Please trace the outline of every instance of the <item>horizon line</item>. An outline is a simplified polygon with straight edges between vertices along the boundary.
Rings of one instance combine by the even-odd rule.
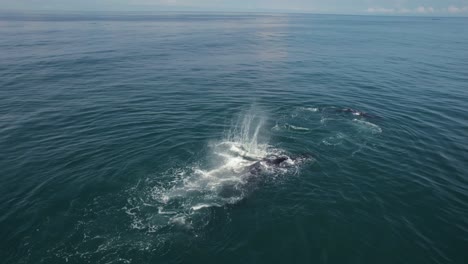
[[[446,18],[454,17],[467,18],[468,14],[463,15],[461,14],[434,13],[430,14],[424,13],[426,14],[409,13],[405,14],[399,13],[373,13],[369,12],[349,13],[334,12],[306,11],[271,9],[253,10],[249,9],[243,10],[146,10],[73,10],[48,9],[36,10],[31,9],[27,10],[21,9],[11,9],[9,10],[4,10],[0,11],[0,14],[32,14],[37,13],[50,15],[61,14],[59,13],[66,14],[107,13],[147,13],[145,14],[154,13],[216,13],[233,14],[248,13],[255,14],[253,13],[262,14],[292,14],[315,15],[326,15],[359,16],[391,17],[441,17],[439,18],[448,17]]]

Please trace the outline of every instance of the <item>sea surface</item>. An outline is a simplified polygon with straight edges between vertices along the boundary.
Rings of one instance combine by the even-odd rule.
[[[313,15],[290,14],[102,13],[50,15],[36,14],[0,14],[0,263],[288,263],[468,263],[468,18],[398,17]],[[284,162],[270,162],[280,157]]]

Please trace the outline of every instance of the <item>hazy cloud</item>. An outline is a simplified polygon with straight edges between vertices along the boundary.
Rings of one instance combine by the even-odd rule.
[[[329,13],[338,14],[364,14],[362,13],[375,14],[398,15],[402,14],[409,15],[414,14],[416,15],[433,14],[465,16],[468,15],[468,0],[347,0],[234,0],[116,0],[5,0],[0,0],[0,11],[11,10],[25,10],[36,11],[34,10],[61,11],[264,11],[297,12]]]
[[[415,11],[418,13],[432,13],[434,12],[434,8],[432,7],[428,7],[420,6],[418,7],[417,7]]]
[[[452,5],[448,7],[447,10],[450,13],[468,13],[468,6],[460,7],[454,6]]]
[[[449,7],[436,8],[432,6],[419,6],[415,8],[411,9],[402,7],[396,8],[369,7],[366,11],[367,13],[386,14],[438,14],[436,13],[442,14],[446,13],[457,14],[464,14],[464,13],[468,14],[468,6],[458,7],[453,5],[447,6]]]
[[[395,9],[391,8],[372,7],[371,7],[367,9],[367,12],[372,13],[395,13]]]

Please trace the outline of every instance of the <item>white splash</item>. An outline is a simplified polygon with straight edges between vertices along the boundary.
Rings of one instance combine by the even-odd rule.
[[[270,176],[285,174],[291,169],[297,169],[294,161],[288,157],[287,162],[280,168],[270,168],[275,166],[262,161],[266,158],[273,156],[286,156],[284,151],[273,147],[268,144],[268,137],[264,128],[266,122],[265,115],[261,115],[251,109],[237,121],[221,140],[208,144],[209,148],[206,158],[206,164],[194,164],[183,168],[170,170],[167,174],[159,177],[165,178],[165,181],[161,180],[155,182],[146,197],[138,197],[129,201],[126,212],[133,220],[132,228],[143,229],[158,225],[183,226],[188,229],[202,226],[207,223],[199,223],[207,220],[199,216],[207,212],[210,208],[223,206],[236,203],[243,199],[252,190],[249,185],[253,177],[259,177],[250,173],[251,166],[257,164],[264,173]],[[157,211],[147,209],[157,207]]]

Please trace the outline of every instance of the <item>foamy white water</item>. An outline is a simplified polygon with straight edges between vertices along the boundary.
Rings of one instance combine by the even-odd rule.
[[[273,177],[284,174],[299,165],[304,159],[293,160],[282,150],[269,145],[267,132],[264,128],[267,119],[252,109],[235,122],[222,139],[208,144],[209,150],[206,157],[210,164],[194,164],[171,170],[163,178],[171,178],[170,182],[165,184],[157,183],[151,187],[148,195],[139,200],[131,200],[131,205],[125,208],[128,215],[133,219],[132,227],[138,229],[155,229],[155,225],[161,227],[167,225],[180,226],[191,228],[204,224],[198,222],[196,215],[206,213],[206,209],[213,207],[220,207],[238,202],[246,197],[251,190],[249,183],[260,177],[257,172]],[[273,165],[263,160],[269,157],[279,157],[286,157],[281,166]],[[157,213],[153,212],[146,213],[144,207],[158,207]],[[252,173],[251,168],[255,165],[256,172]]]

